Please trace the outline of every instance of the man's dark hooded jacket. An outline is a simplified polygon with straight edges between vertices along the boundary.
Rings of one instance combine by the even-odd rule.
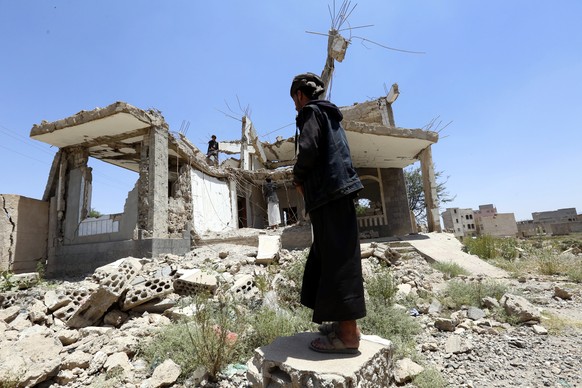
[[[349,195],[353,195],[363,188],[351,161],[350,152],[345,132],[340,123],[343,117],[337,106],[327,100],[311,100],[298,113],[296,121],[299,131],[297,160],[293,170],[295,183],[303,185],[306,213],[334,200]]]

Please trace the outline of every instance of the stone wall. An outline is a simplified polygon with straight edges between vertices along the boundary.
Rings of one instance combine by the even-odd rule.
[[[10,195],[2,194],[0,198],[0,271],[8,270],[15,273],[33,272],[37,270],[37,263],[41,261],[44,265],[47,255],[48,221],[49,203],[17,195]]]

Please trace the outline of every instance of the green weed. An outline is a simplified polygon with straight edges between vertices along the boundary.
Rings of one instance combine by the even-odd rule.
[[[481,300],[485,297],[492,297],[499,300],[507,290],[507,286],[501,283],[491,280],[468,282],[453,280],[448,283],[445,291],[446,299],[452,303],[452,307],[459,308],[463,305],[482,307],[482,303]]]
[[[446,279],[450,279],[456,277],[460,275],[469,275],[469,272],[459,265],[455,263],[451,262],[434,262],[431,266],[435,269],[443,273]]]
[[[372,277],[366,280],[366,289],[371,300],[377,300],[381,304],[392,305],[396,296],[397,288],[394,282],[391,272],[387,270],[382,270]]]
[[[419,388],[444,388],[448,386],[448,383],[440,372],[434,368],[427,368],[414,378],[413,381],[414,385]]]
[[[420,332],[421,328],[417,321],[408,314],[406,310],[392,307],[376,299],[370,301],[367,306],[367,316],[360,320],[359,324],[363,333],[368,334],[374,334],[392,341],[395,347],[395,351],[394,358],[398,359],[411,356],[415,353],[415,336]]]

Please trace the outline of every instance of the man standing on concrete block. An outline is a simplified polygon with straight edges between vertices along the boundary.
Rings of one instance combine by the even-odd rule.
[[[314,73],[305,73],[295,77],[292,82],[290,93],[298,113],[296,120],[299,133],[296,145],[298,152],[294,170],[294,184],[304,198],[306,211],[312,220],[313,242],[306,262],[301,293],[301,303],[313,310],[313,321],[320,324],[320,331],[326,335],[311,342],[310,348],[318,352],[331,353],[358,353],[360,333],[355,320],[366,316],[358,227],[355,209],[354,198],[363,187],[353,166],[345,132],[340,123],[343,117],[337,106],[328,101],[317,99],[324,91],[324,82]]]

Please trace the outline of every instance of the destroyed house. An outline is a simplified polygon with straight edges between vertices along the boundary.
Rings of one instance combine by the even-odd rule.
[[[65,119],[33,126],[29,137],[59,148],[52,165],[41,204],[42,214],[21,214],[20,219],[43,216],[46,234],[35,232],[38,239],[44,239],[45,256],[35,260],[46,260],[48,274],[76,274],[88,272],[99,266],[127,256],[150,257],[165,253],[183,254],[210,232],[220,232],[241,228],[263,229],[267,226],[266,207],[261,188],[267,176],[277,183],[282,221],[286,225],[305,224],[309,217],[304,214],[303,202],[291,184],[295,150],[294,138],[278,139],[272,144],[260,141],[249,117],[242,117],[241,139],[220,142],[220,154],[234,155],[216,166],[181,133],[173,134],[161,114],[154,110],[142,110],[123,102],[117,102],[104,108],[80,112]],[[417,129],[403,129],[395,126],[391,105],[399,94],[395,84],[389,94],[378,99],[341,108],[354,164],[364,185],[359,197],[359,224],[362,238],[372,238],[405,235],[417,230],[408,207],[403,168],[420,160],[423,175],[429,225],[429,230],[440,231],[431,145],[438,141],[438,133]],[[136,172],[138,179],[126,199],[123,213],[90,217],[92,180],[92,169],[87,165],[90,157]],[[1,263],[5,269],[13,269],[19,260],[24,260],[17,250],[11,249],[9,258]],[[285,228],[284,234],[294,228]]]

